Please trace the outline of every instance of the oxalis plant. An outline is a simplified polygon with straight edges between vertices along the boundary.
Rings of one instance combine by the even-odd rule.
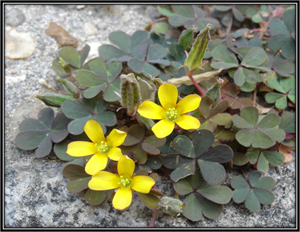
[[[150,23],[145,30],[139,30],[129,35],[122,31],[114,31],[108,36],[111,43],[99,46],[99,57],[87,60],[90,48],[87,44],[79,51],[69,47],[62,48],[51,66],[57,73],[57,79],[67,91],[63,94],[59,92],[43,94],[36,97],[50,107],[41,110],[36,119],[25,119],[19,126],[20,131],[15,140],[17,147],[24,150],[35,150],[35,158],[42,158],[52,153],[65,162],[62,173],[69,181],[66,187],[72,194],[82,193],[87,203],[99,207],[105,200],[117,210],[127,210],[135,199],[154,211],[150,226],[154,226],[156,212],[161,210],[170,215],[181,215],[192,221],[217,218],[230,201],[243,205],[253,213],[259,212],[262,204],[269,205],[275,200],[272,191],[276,183],[267,173],[270,168],[291,161],[288,151],[295,149],[295,59],[294,55],[295,39],[295,9],[291,7],[285,9],[272,6],[202,6],[178,5],[173,6],[159,6],[158,10],[163,16]],[[168,196],[161,192],[159,178],[165,174],[173,184],[175,195]],[[171,28],[179,30],[180,38],[167,38],[166,34]],[[236,176],[228,180],[227,171],[232,169]],[[221,25],[227,25],[226,33],[222,33]],[[251,29],[245,28],[246,22],[251,24]],[[51,107],[57,108],[56,115]],[[136,191],[138,198],[132,196]]]

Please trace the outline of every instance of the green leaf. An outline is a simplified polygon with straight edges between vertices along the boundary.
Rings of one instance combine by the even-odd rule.
[[[251,164],[255,164],[256,163],[259,156],[259,149],[254,148],[252,149],[248,149],[247,154],[248,158],[249,156],[250,162]]]
[[[282,98],[284,98],[284,95],[277,93],[268,93],[265,95],[265,99],[267,103],[273,103]]]
[[[90,51],[90,47],[87,43],[82,49],[80,55],[80,63],[82,67],[84,63],[87,58]]]
[[[248,195],[250,190],[250,186],[249,185],[243,177],[240,176],[236,176],[231,182],[231,186],[235,189],[233,193],[233,199],[236,203],[240,203],[245,201]]]
[[[70,121],[64,114],[60,113],[54,118],[54,111],[50,108],[45,108],[40,111],[38,115],[38,120],[32,119],[27,119],[23,121],[20,125],[20,132],[15,139],[16,145],[20,148],[24,150],[31,150],[37,148],[35,155],[38,158],[44,157],[50,154],[52,147],[52,142],[56,143],[60,142],[66,138],[68,134],[67,126]]]
[[[202,97],[200,104],[200,109],[202,113],[202,115],[206,118],[208,118],[210,116],[212,109],[212,107],[210,106],[214,105],[214,100],[208,96],[203,96],[205,97]]]
[[[245,19],[244,15],[236,8],[234,6],[232,9],[233,16],[234,14],[235,19],[241,22],[243,22]]]
[[[99,86],[102,85],[104,87],[106,84],[105,80],[101,79],[95,74],[92,72],[84,70],[81,70],[76,73],[76,79],[78,82],[80,84],[87,87]]]
[[[160,71],[154,66],[148,63],[145,63],[143,69],[143,73],[146,77],[150,78],[152,75],[152,77],[157,76],[160,74]]]
[[[252,125],[246,121],[246,120],[241,117],[237,115],[233,115],[232,118],[232,120],[234,124],[236,127],[244,129],[245,128],[247,129],[248,127],[248,129],[253,127],[253,125]]]
[[[216,69],[218,69],[224,67],[224,69],[228,69],[230,68],[237,67],[238,65],[238,61],[235,55],[224,45],[219,45],[212,50],[212,55],[214,59],[214,61],[212,61],[211,66]]]
[[[173,181],[176,182],[181,179],[186,177],[195,173],[195,162],[196,161],[192,160],[183,164],[182,164],[173,171],[170,176]]]
[[[101,45],[98,50],[99,56],[104,58],[108,60],[113,59],[123,60],[124,61],[129,59],[129,57],[127,53],[119,49],[112,45],[106,44],[102,45]]]
[[[236,152],[234,152],[234,155],[232,161],[233,159],[233,164],[237,166],[242,166],[249,162],[249,160],[248,156],[242,153]]]
[[[241,110],[240,114],[243,119],[244,119],[250,124],[254,126],[256,126],[257,125],[259,113],[257,108],[252,106],[250,107],[246,107]]]
[[[213,162],[224,163],[228,162],[232,159],[233,155],[233,151],[232,150],[229,146],[224,144],[220,144],[220,145],[215,146],[209,150],[199,157],[200,158],[207,161]]]
[[[234,74],[234,81],[236,85],[241,86],[245,83],[246,76],[245,74],[245,70],[247,70],[241,67],[240,66]]]
[[[232,120],[232,118],[230,114],[228,113],[220,113],[210,118],[209,121],[210,121],[217,124],[218,125],[226,125],[231,124]]]
[[[113,32],[109,34],[109,39],[112,43],[116,45],[120,48],[127,53],[130,53],[131,49],[131,43],[130,38],[125,32],[121,31],[113,31]]]
[[[183,179],[182,179],[177,182],[176,181],[173,185],[176,192],[180,195],[186,195],[193,192],[194,189],[193,188],[190,184],[187,178]]]
[[[286,26],[289,32],[294,32],[295,30],[296,14],[295,9],[291,9],[286,11],[285,11],[283,15],[283,19],[284,23]]]
[[[167,8],[166,7],[158,6],[157,8],[158,12],[165,16],[169,17],[170,16],[176,14],[174,12]]]
[[[205,198],[201,196],[197,199],[201,202],[201,207],[203,215],[210,219],[216,219],[221,213],[223,209],[223,206],[221,205],[208,200]]]
[[[260,204],[253,190],[250,190],[250,191],[246,200],[245,203],[246,208],[247,208],[251,211],[255,213],[259,211],[260,209]]]
[[[66,139],[61,142],[56,144],[55,143],[54,150],[54,151],[57,157],[62,160],[65,161],[71,161],[77,158],[72,156],[71,156],[66,153],[68,144],[71,142],[72,142],[72,140]]]
[[[147,56],[147,60],[151,62],[153,60],[161,59],[165,57],[167,55],[167,51],[162,45],[156,44],[154,44],[150,46],[148,52]]]
[[[155,209],[157,208],[160,201],[160,199],[156,196],[150,193],[149,194],[145,194],[143,193],[137,192],[137,194],[142,201],[147,207],[151,209]]]
[[[265,204],[271,204],[275,199],[274,195],[273,194],[273,193],[268,190],[260,189],[255,189],[251,190],[253,191],[256,197],[260,203]]]
[[[232,194],[232,190],[225,186],[211,186],[207,184],[203,185],[198,188],[197,191],[199,193],[207,199],[218,204],[226,204],[231,200]]]
[[[79,54],[74,48],[70,47],[64,47],[59,51],[59,55],[64,61],[73,66],[77,68],[80,68],[81,66],[81,59]]]
[[[259,128],[271,128],[277,126],[280,122],[281,121],[279,116],[276,114],[271,113],[267,115],[257,124],[258,129]]]
[[[275,187],[275,182],[273,178],[269,177],[263,177],[259,179],[256,183],[252,185],[252,187],[264,189],[270,189]]]
[[[195,150],[196,157],[198,157],[205,152],[210,148],[214,141],[214,135],[211,131],[205,130],[201,130],[194,132],[194,133],[192,137],[193,145],[193,146]]]
[[[83,179],[92,176],[88,175],[85,171],[85,168],[83,166],[74,164],[70,164],[65,166],[62,173],[64,176],[65,177],[71,180]]]
[[[85,199],[87,203],[91,205],[96,205],[94,206],[102,204],[106,198],[106,192],[104,191],[97,191],[89,189],[88,189],[85,195]]]
[[[127,132],[127,136],[126,136],[125,140],[122,145],[125,146],[130,146],[134,145],[138,143],[143,139],[145,135],[145,131],[141,126],[137,125],[134,125],[130,127]]]
[[[173,145],[176,151],[177,151],[182,155],[189,158],[195,158],[196,156],[193,145],[191,141],[187,136],[179,135],[173,141]]]
[[[178,42],[185,50],[189,50],[191,48],[193,39],[193,33],[194,29],[190,29],[188,30],[184,30],[182,31],[180,36],[179,38],[179,42]]]
[[[160,168],[161,168],[162,164],[162,161],[160,157],[156,156],[148,156],[148,159],[146,163],[144,164],[154,170],[156,170]]]
[[[269,25],[269,28],[272,32],[277,33],[284,34],[288,34],[289,32],[285,24],[277,17],[272,19]]]
[[[284,163],[285,156],[282,154],[278,152],[268,151],[264,151],[262,152],[264,156],[271,165],[275,166],[280,165]]]
[[[102,99],[97,102],[97,97],[91,99],[87,99],[83,98],[75,101],[71,100],[65,101],[62,106],[62,110],[67,117],[75,120],[71,121],[68,126],[68,131],[73,134],[77,135],[83,133],[83,129],[85,125],[88,120],[92,119],[96,121],[100,124],[102,128],[104,133],[106,133],[106,126],[114,126],[117,120],[115,114],[112,112],[104,112],[108,108],[108,104]]]
[[[258,170],[265,173],[269,170],[269,164],[263,153],[261,153],[258,160],[257,165],[257,170]]]
[[[292,112],[284,111],[281,116],[281,122],[279,128],[285,131],[286,132],[291,133],[295,133],[296,131],[296,123],[295,125],[296,120],[296,116],[294,112]]]
[[[78,193],[88,188],[88,184],[91,179],[91,177],[88,177],[84,178],[70,181],[67,183],[67,187],[68,191],[74,193]]]
[[[221,183],[225,180],[226,174],[224,167],[221,164],[214,162],[207,161],[199,159],[198,162],[198,164],[200,168],[201,173],[206,182],[211,185],[217,185]]]
[[[152,27],[154,32],[157,34],[166,34],[168,32],[169,28],[168,24],[163,22],[158,22],[160,23],[155,23],[153,27]]]
[[[187,196],[183,202],[186,204],[184,208],[183,209],[183,215],[187,218],[192,221],[198,221],[203,218],[202,217],[201,205],[200,196],[195,194],[189,194],[191,195]]]

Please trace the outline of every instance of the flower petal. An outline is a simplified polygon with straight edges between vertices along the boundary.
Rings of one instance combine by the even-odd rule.
[[[132,190],[129,188],[119,188],[116,193],[114,197],[112,202],[114,207],[115,208],[119,210],[123,210],[128,207],[129,207],[132,201]]]
[[[89,182],[88,185],[89,188],[93,190],[108,190],[118,188],[119,186],[117,183],[119,179],[119,176],[109,172],[105,171],[101,171],[97,173],[96,173]]]
[[[120,175],[126,174],[130,176],[128,177],[132,177],[135,167],[135,162],[127,156],[123,156],[119,159],[117,167],[119,175],[122,176]]]
[[[177,88],[173,85],[166,83],[162,85],[161,85],[158,90],[158,96],[161,104],[164,109],[171,106],[175,107],[177,102],[178,92]]]
[[[201,98],[199,95],[195,94],[190,94],[192,95],[189,95],[180,100],[177,105],[176,108],[180,108],[180,113],[182,114],[193,111],[194,110],[198,108],[200,104]]]
[[[154,133],[155,134],[157,138],[162,138],[166,137],[171,134],[175,126],[175,124],[174,122],[170,122],[166,120],[162,120],[157,123],[151,128]]]
[[[93,175],[102,170],[106,168],[108,160],[108,159],[107,155],[103,155],[95,154],[87,163],[85,167],[85,171],[90,175]]]
[[[95,143],[99,143],[99,142],[104,140],[105,142],[105,137],[103,133],[103,131],[101,125],[97,122],[93,120],[89,120],[84,127],[84,130],[87,136]]]
[[[108,155],[108,156],[111,160],[118,161],[119,161],[119,160],[123,155],[120,148],[111,148],[107,155]]]
[[[111,146],[113,147],[117,147],[121,145],[124,141],[127,135],[127,133],[120,130],[114,129],[113,129],[107,137],[107,141],[111,142]]]
[[[90,142],[82,141],[77,141],[69,143],[66,153],[70,155],[70,156],[79,157],[90,155],[97,153],[97,149],[94,143]]]
[[[161,113],[165,110],[160,106],[158,105],[153,102],[149,101],[145,101],[139,106],[138,111],[138,113],[142,116],[146,118],[153,119],[162,119]]]
[[[181,115],[181,117],[180,121],[176,121],[176,124],[180,126],[181,128],[186,130],[193,129],[198,129],[200,126],[200,121],[196,118],[192,116],[188,115]]]
[[[150,191],[150,190],[155,183],[155,182],[151,177],[147,176],[134,176],[132,179],[133,183],[131,187],[134,190],[138,192],[145,193],[149,193]]]

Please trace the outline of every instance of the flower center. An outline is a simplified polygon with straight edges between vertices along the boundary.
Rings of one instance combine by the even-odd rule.
[[[97,148],[100,153],[107,153],[110,149],[110,147],[108,143],[104,141],[101,141],[100,144],[96,144]]]
[[[167,108],[167,109],[165,113],[166,119],[170,121],[171,122],[175,121],[176,119],[177,121],[179,114],[178,116],[178,112],[174,107],[171,107]]]
[[[128,176],[121,175],[118,183],[117,183],[120,187],[125,188],[129,188],[132,184],[132,182],[131,178],[127,177]]]

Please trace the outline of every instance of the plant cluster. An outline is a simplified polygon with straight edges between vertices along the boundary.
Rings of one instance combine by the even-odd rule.
[[[171,5],[156,8],[162,17],[150,23],[145,30],[139,30],[130,35],[122,31],[114,31],[109,36],[110,43],[99,47],[99,57],[86,61],[90,50],[87,44],[80,52],[70,47],[64,47],[59,52],[59,57],[53,61],[52,67],[57,73],[58,79],[65,88],[67,93],[42,94],[37,97],[50,107],[41,110],[37,119],[26,119],[19,125],[20,132],[16,137],[16,145],[23,150],[35,150],[35,158],[46,157],[53,151],[60,160],[67,161],[63,169],[63,175],[70,180],[66,188],[73,193],[83,193],[88,204],[100,205],[106,200],[111,200],[114,208],[124,210],[130,206],[134,190],[142,202],[155,212],[160,209],[171,214],[180,214],[192,221],[198,221],[204,216],[213,220],[220,215],[224,205],[232,200],[238,204],[244,203],[246,208],[253,212],[259,211],[262,204],[272,204],[275,195],[269,190],[275,187],[273,178],[261,176],[271,168],[290,161],[289,151],[295,148],[295,8],[269,5],[237,5],[213,6]],[[173,183],[176,196],[165,196],[155,184],[161,174],[167,175]],[[231,180],[231,186],[226,186],[227,172],[230,168],[242,173]],[[166,35],[171,28],[181,33],[179,39]],[[271,110],[261,112],[258,102]],[[56,117],[51,107],[60,108]]]

